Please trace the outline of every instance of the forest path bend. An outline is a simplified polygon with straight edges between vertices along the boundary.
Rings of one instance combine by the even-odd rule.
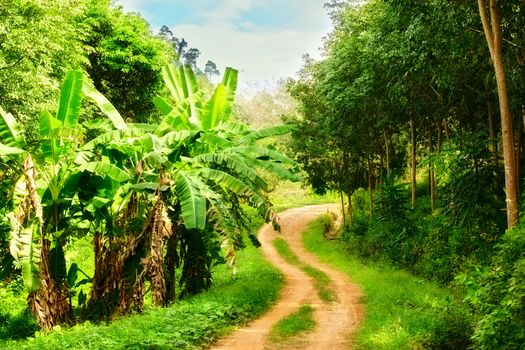
[[[361,295],[358,287],[350,282],[345,274],[334,270],[326,264],[320,262],[316,256],[306,251],[302,243],[302,234],[312,220],[324,213],[330,212],[338,212],[338,205],[332,204],[326,204],[290,209],[280,214],[281,234],[275,232],[270,224],[263,225],[258,235],[265,257],[274,265],[282,271],[285,276],[285,285],[276,304],[265,314],[245,327],[236,331],[213,346],[212,350],[245,350],[294,349],[339,350],[352,348],[350,341],[350,337],[363,315],[363,308],[359,301]],[[316,329],[301,339],[300,343],[294,344],[287,343],[285,347],[275,346],[268,342],[267,337],[273,325],[286,316],[297,311],[301,306],[309,303],[314,309],[314,316],[316,323]],[[332,282],[333,288],[336,295],[336,301],[327,303],[320,300],[315,290],[312,279],[305,274],[299,267],[287,263],[278,253],[271,242],[277,237],[281,237],[287,241],[291,249],[299,258],[302,262],[326,273]]]

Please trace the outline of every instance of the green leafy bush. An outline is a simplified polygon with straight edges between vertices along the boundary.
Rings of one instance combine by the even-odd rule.
[[[483,268],[477,266],[466,274],[460,275],[457,279],[459,283],[465,287],[466,291],[465,301],[481,316],[475,325],[474,340],[476,349],[523,349],[525,345],[525,227],[523,221],[518,227],[508,231],[496,247],[496,252],[489,267]]]

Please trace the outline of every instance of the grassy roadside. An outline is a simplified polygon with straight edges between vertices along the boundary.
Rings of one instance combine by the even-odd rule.
[[[281,212],[288,209],[310,205],[329,203],[335,203],[341,199],[337,193],[330,192],[323,196],[314,194],[311,190],[302,188],[301,183],[281,182],[276,187],[270,194],[269,197],[274,206],[275,212]]]
[[[466,349],[469,340],[462,337],[464,327],[469,327],[469,322],[451,292],[432,283],[399,270],[363,264],[349,254],[344,242],[324,240],[322,233],[324,228],[322,217],[312,223],[303,238],[307,249],[318,255],[321,260],[348,274],[352,281],[360,285],[364,296],[362,300],[365,307],[365,317],[355,337],[356,349],[392,350],[407,349]]]
[[[18,341],[0,342],[0,348],[14,349],[175,349],[191,349],[211,342],[235,326],[255,318],[264,312],[274,302],[283,284],[283,276],[265,261],[260,250],[249,246],[238,254],[238,273],[235,279],[226,266],[218,266],[214,272],[214,284],[210,290],[195,297],[163,309],[150,309],[141,314],[131,315],[117,319],[109,325],[98,326],[87,323],[67,329],[57,330],[48,335],[41,335],[26,341]]]
[[[320,299],[325,302],[330,302],[335,300],[336,298],[330,278],[322,271],[300,261],[296,254],[291,250],[285,239],[277,238],[272,242],[278,253],[290,264],[297,266],[313,279],[315,289]]]
[[[273,326],[269,336],[270,342],[277,343],[289,342],[291,337],[296,337],[311,331],[315,328],[315,321],[313,318],[313,308],[309,305],[302,305],[298,311],[289,315],[282,319]]]

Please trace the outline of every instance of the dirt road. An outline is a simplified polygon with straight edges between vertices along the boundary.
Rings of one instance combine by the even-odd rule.
[[[301,238],[303,233],[310,221],[330,210],[337,213],[338,205],[317,205],[288,210],[280,214],[281,234],[274,231],[270,225],[263,226],[258,237],[262,244],[262,248],[267,259],[284,273],[286,280],[285,286],[277,303],[264,315],[247,326],[236,331],[229,336],[219,341],[212,349],[217,350],[255,350],[272,349],[277,348],[267,341],[267,336],[274,324],[289,314],[297,311],[302,305],[309,304],[314,308],[314,317],[316,321],[316,329],[294,344],[286,343],[285,349],[303,349],[330,350],[351,349],[351,336],[363,314],[363,308],[359,303],[360,293],[358,287],[350,282],[345,274],[339,272],[322,263],[313,255],[307,252],[303,246]],[[337,296],[336,301],[328,303],[321,301],[318,297],[311,279],[299,268],[286,262],[276,251],[271,242],[277,237],[281,237],[287,240],[290,247],[303,262],[316,268],[326,273],[332,281]]]

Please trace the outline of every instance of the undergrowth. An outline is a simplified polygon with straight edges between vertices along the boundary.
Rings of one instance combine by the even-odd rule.
[[[184,300],[164,309],[150,308],[142,314],[135,314],[118,318],[108,325],[80,324],[70,328],[57,328],[49,334],[38,334],[26,341],[0,340],[0,348],[15,349],[163,349],[188,349],[210,343],[237,325],[244,323],[261,315],[276,299],[283,284],[282,275],[264,260],[260,251],[250,246],[240,252],[238,256],[238,274],[233,277],[230,269],[223,265],[216,267],[214,274],[214,284],[210,290],[189,299]]]
[[[323,220],[313,221],[304,236],[304,242],[308,250],[318,255],[321,260],[348,274],[351,280],[361,286],[363,294],[362,301],[366,311],[363,319],[355,337],[356,349],[392,350],[407,349],[465,349],[470,346],[471,322],[469,314],[454,297],[452,293],[436,284],[414,276],[407,272],[383,265],[362,263],[351,254],[348,244],[341,241],[328,241],[323,238]]]

